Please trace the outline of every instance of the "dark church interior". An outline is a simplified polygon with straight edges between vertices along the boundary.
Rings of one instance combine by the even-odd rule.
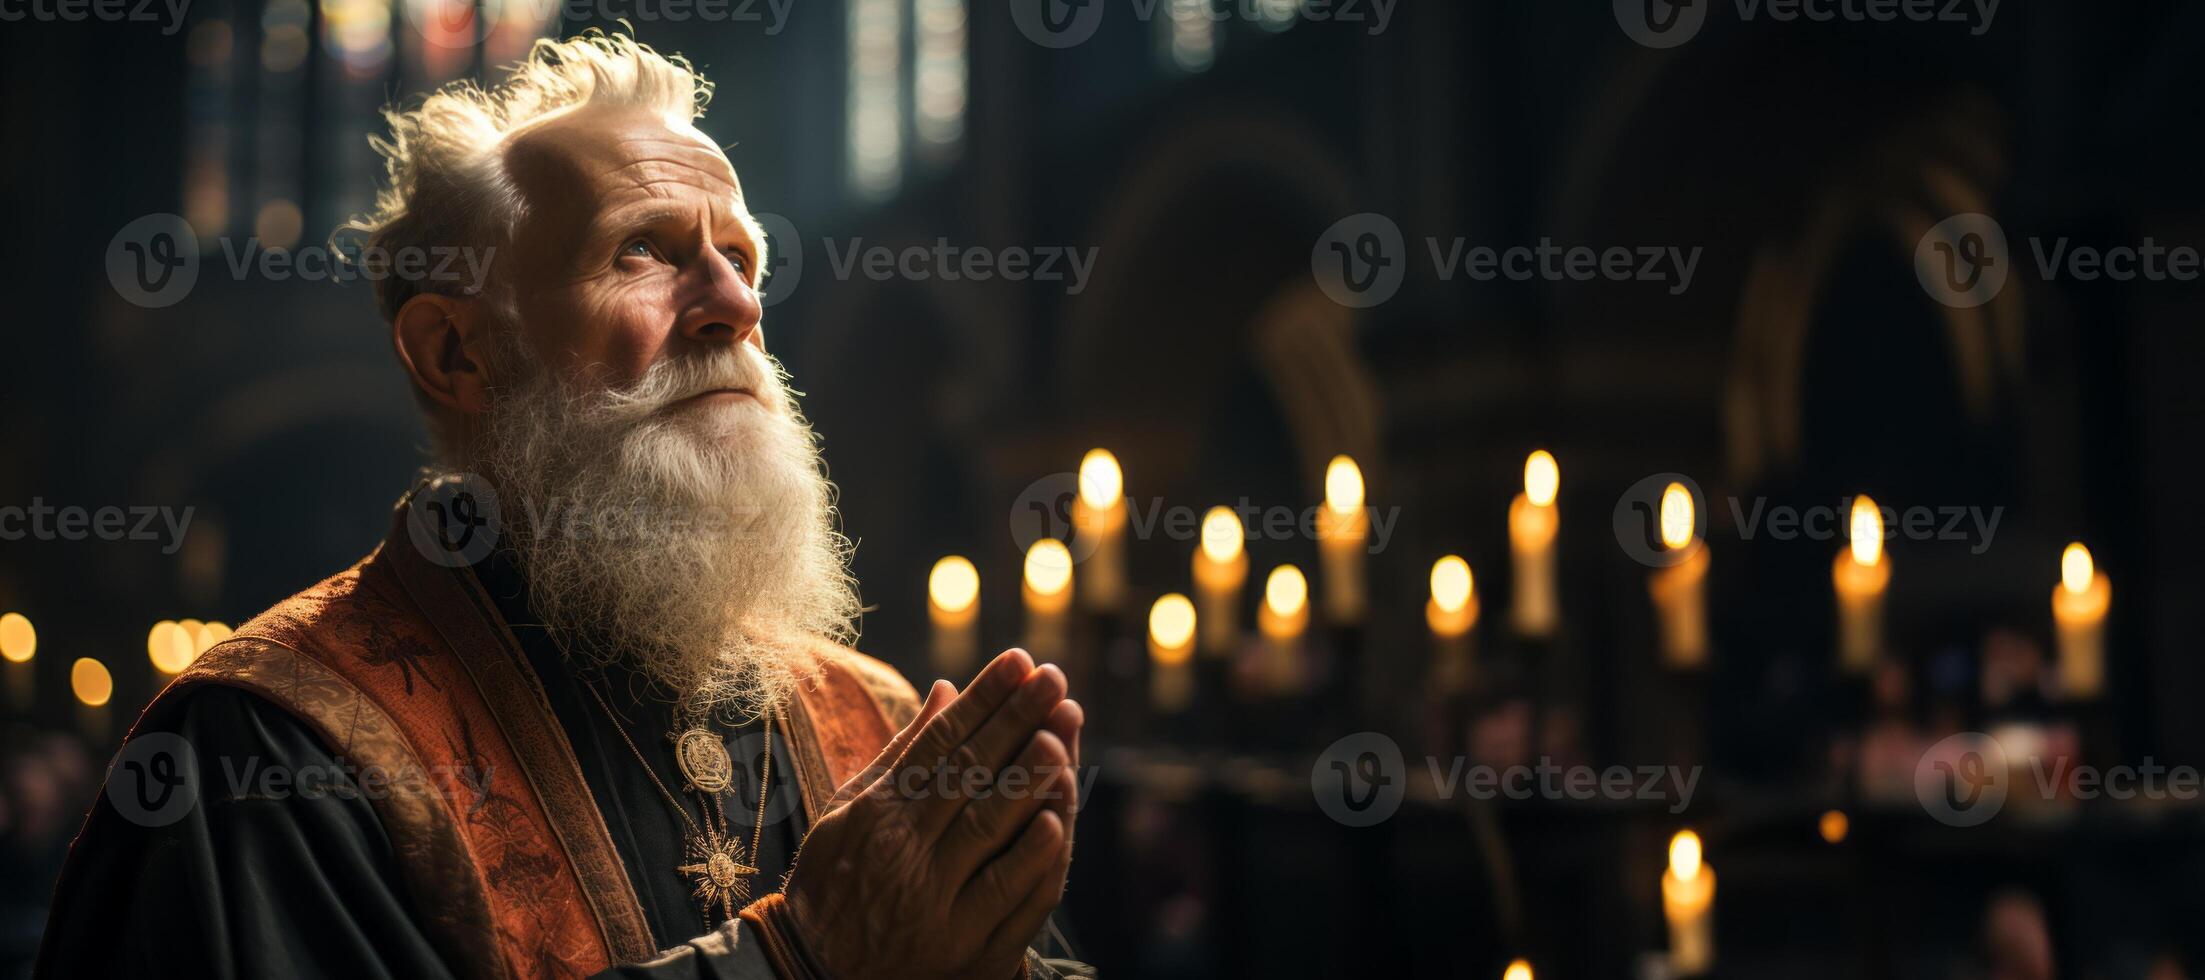
[[[2204,566],[2205,406],[2205,6],[2176,2],[1309,0],[199,0],[175,6],[0,0],[4,130],[6,325],[0,472],[0,974],[30,977],[62,862],[137,714],[186,663],[261,610],[372,549],[425,460],[427,436],[367,282],[331,271],[329,234],[373,203],[380,111],[459,78],[491,82],[535,40],[601,27],[686,56],[718,86],[703,118],[773,240],[764,328],[822,442],[865,606],[857,646],[924,687],[1014,645],[1061,665],[1087,714],[1077,855],[1056,921],[1072,953],[1105,976],[2172,978],[2205,976],[2205,749]],[[143,278],[145,220],[180,227],[197,269],[182,295]],[[1069,584],[1035,563],[1042,541],[1072,557]]]

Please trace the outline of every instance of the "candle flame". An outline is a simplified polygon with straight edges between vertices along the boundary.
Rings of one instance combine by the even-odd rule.
[[[2081,542],[2073,542],[2065,548],[2062,558],[2062,586],[2068,593],[2079,595],[2088,591],[2093,583],[2095,573],[2093,559],[2088,549]]]
[[[1115,456],[1108,449],[1096,448],[1087,453],[1081,462],[1078,477],[1080,499],[1092,510],[1105,510],[1115,507],[1123,496],[1123,473]]]
[[[1534,980],[1533,969],[1526,959],[1519,958],[1512,961],[1505,970],[1503,980]]]
[[[936,608],[949,613],[961,613],[977,602],[979,586],[977,570],[969,560],[961,556],[951,555],[938,560],[931,571],[928,585],[930,601]]]
[[[1533,505],[1543,507],[1551,505],[1557,496],[1559,483],[1558,463],[1550,452],[1542,449],[1530,454],[1525,464],[1524,483],[1526,496]]]
[[[1243,524],[1238,516],[1229,508],[1219,506],[1211,508],[1205,515],[1201,528],[1201,549],[1211,562],[1222,564],[1230,562],[1239,557],[1243,550],[1245,535]]]
[[[1673,482],[1665,488],[1661,500],[1659,512],[1660,537],[1665,547],[1670,550],[1681,550],[1690,544],[1694,536],[1695,518],[1694,503],[1690,493],[1682,484]]]
[[[1689,882],[1697,878],[1702,869],[1702,842],[1695,832],[1688,829],[1680,831],[1673,836],[1669,849],[1669,865],[1671,874],[1679,881]]]
[[[1866,494],[1854,497],[1850,517],[1850,550],[1855,563],[1864,566],[1873,566],[1879,563],[1883,548],[1884,528],[1880,510]]]
[[[1286,564],[1276,567],[1268,576],[1265,589],[1265,601],[1268,609],[1275,617],[1288,618],[1298,615],[1306,604],[1308,593],[1307,581],[1303,573],[1294,565]]]
[[[1328,464],[1325,476],[1325,498],[1327,507],[1336,513],[1351,513],[1362,508],[1365,501],[1365,485],[1361,471],[1353,459],[1346,455],[1337,455]]]
[[[0,616],[0,656],[9,662],[26,663],[33,659],[36,648],[36,631],[30,620],[21,613],[10,612]]]
[[[1849,829],[1849,818],[1842,810],[1831,809],[1823,813],[1819,821],[1819,832],[1826,842],[1834,845],[1842,842],[1847,836]]]
[[[108,670],[100,661],[90,658],[80,658],[74,662],[71,672],[71,683],[73,691],[78,700],[86,706],[97,707],[107,704],[113,693],[112,678]]]
[[[146,645],[149,659],[156,668],[167,674],[178,673],[188,666],[195,654],[195,638],[189,635],[181,623],[165,620],[156,623],[149,631]]]
[[[1450,614],[1460,612],[1470,600],[1474,587],[1472,572],[1466,561],[1457,555],[1447,555],[1436,561],[1430,573],[1431,598],[1440,610]]]
[[[1150,637],[1157,647],[1167,649],[1183,649],[1192,639],[1196,626],[1196,611],[1191,601],[1184,594],[1172,593],[1161,597],[1153,604],[1149,618]]]
[[[1030,590],[1039,596],[1054,596],[1062,593],[1071,581],[1072,563],[1067,546],[1055,538],[1043,538],[1029,547],[1024,564],[1024,580]]]

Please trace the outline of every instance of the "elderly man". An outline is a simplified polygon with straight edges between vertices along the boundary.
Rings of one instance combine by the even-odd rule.
[[[436,439],[436,470],[398,506],[389,539],[356,566],[274,607],[204,655],[148,708],[126,744],[63,872],[39,964],[40,975],[856,977],[1005,977],[1085,971],[1033,953],[1070,868],[1080,713],[1059,671],[1009,650],[960,690],[938,680],[923,699],[893,669],[846,648],[858,606],[815,442],[763,341],[758,281],[765,246],[728,160],[693,124],[711,89],[686,63],[615,35],[540,44],[497,88],[450,87],[390,119],[386,188],[358,229],[391,253],[454,243],[496,255],[488,281],[470,289],[403,277],[380,280],[378,300]]]

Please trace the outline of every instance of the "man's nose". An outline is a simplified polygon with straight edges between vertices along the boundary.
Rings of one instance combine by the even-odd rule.
[[[692,268],[683,289],[682,308],[676,327],[685,338],[709,344],[732,344],[755,340],[762,315],[758,294],[725,256],[714,251]]]

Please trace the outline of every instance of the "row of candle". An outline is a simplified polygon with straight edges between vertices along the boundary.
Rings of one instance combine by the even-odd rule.
[[[155,681],[160,682],[179,673],[206,650],[232,635],[231,627],[221,622],[189,619],[159,622],[148,632],[147,654],[155,670]],[[38,645],[37,629],[21,612],[0,613],[0,661],[4,661],[10,706],[17,711],[28,711],[32,702],[31,676]],[[103,713],[114,693],[114,675],[102,660],[92,657],[80,657],[71,662],[70,687],[81,710]],[[86,728],[95,734],[103,734],[104,714],[89,715]]]
[[[1040,657],[1061,655],[1074,596],[1088,610],[1115,611],[1126,600],[1125,543],[1127,516],[1122,469],[1108,449],[1094,449],[1080,464],[1072,525],[1087,554],[1074,589],[1073,556],[1064,542],[1048,537],[1028,547],[1023,590],[1029,649]],[[1710,649],[1705,595],[1712,549],[1698,534],[1695,498],[1680,482],[1665,486],[1658,509],[1658,538],[1670,557],[1649,575],[1648,591],[1656,613],[1658,646],[1665,666],[1686,670],[1704,667]],[[1538,449],[1524,463],[1524,489],[1509,506],[1509,542],[1514,575],[1509,618],[1517,635],[1550,638],[1560,621],[1557,567],[1559,465],[1552,453]],[[1173,592],[1151,606],[1152,625],[1179,626],[1181,603],[1187,604],[1188,647],[1222,654],[1238,643],[1240,596],[1249,574],[1244,527],[1234,511],[1220,506],[1206,513],[1192,563],[1193,599]],[[1848,544],[1833,561],[1839,664],[1849,672],[1865,672],[1884,650],[1883,608],[1891,577],[1881,509],[1863,494],[1850,507]],[[1369,519],[1361,470],[1344,454],[1327,466],[1317,527],[1327,620],[1341,625],[1361,622],[1368,605],[1364,574]],[[2111,588],[2080,542],[2068,545],[2053,600],[2062,687],[2073,699],[2095,699],[2103,690],[2103,635]],[[977,655],[978,573],[968,558],[953,555],[938,561],[928,583],[935,665],[952,672],[968,667]],[[1462,657],[1480,612],[1470,566],[1459,556],[1446,554],[1433,564],[1426,620],[1443,661]],[[1270,571],[1258,615],[1260,632],[1281,647],[1308,624],[1308,582],[1299,568],[1287,563]],[[1161,666],[1176,665],[1180,644],[1159,642],[1152,628],[1150,640]]]

